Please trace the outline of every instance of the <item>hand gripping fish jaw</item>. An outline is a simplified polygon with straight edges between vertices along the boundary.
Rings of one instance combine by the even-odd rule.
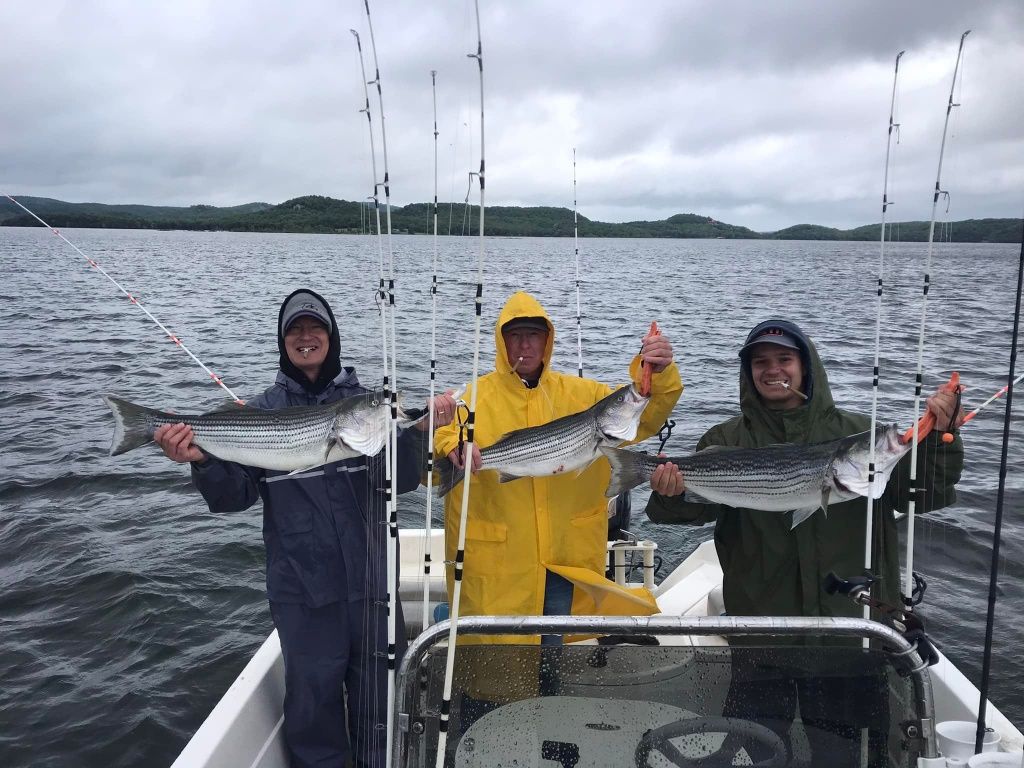
[[[918,444],[936,428],[936,418],[932,412],[928,411],[919,420],[916,425],[905,432],[902,439],[904,444],[909,444],[913,439],[916,431]],[[943,436],[943,442],[948,443],[953,439],[951,430],[955,428],[955,414],[959,412],[960,394],[963,390],[959,377],[959,373],[954,370],[948,382],[940,386],[939,391],[956,394],[957,398],[957,406],[954,412],[954,420],[949,426],[948,430]]]

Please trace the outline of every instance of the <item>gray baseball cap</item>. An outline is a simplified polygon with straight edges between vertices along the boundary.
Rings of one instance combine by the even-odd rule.
[[[292,296],[287,303],[282,313],[280,332],[283,337],[294,321],[303,316],[314,318],[325,326],[329,336],[332,332],[333,328],[330,314],[325,306],[318,298],[307,292],[299,292]]]

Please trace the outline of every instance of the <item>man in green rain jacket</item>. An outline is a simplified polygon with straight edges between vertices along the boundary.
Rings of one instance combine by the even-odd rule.
[[[862,609],[845,596],[828,594],[822,586],[831,571],[844,579],[864,573],[865,500],[860,498],[828,506],[828,515],[816,514],[792,530],[791,516],[685,500],[685,478],[673,464],[659,466],[651,480],[653,492],[645,510],[652,521],[660,523],[715,524],[714,540],[723,571],[723,595],[726,612],[732,616],[861,616]],[[711,446],[760,447],[774,444],[824,442],[870,429],[870,418],[836,408],[823,365],[811,340],[792,322],[773,318],[754,327],[740,352],[740,415],[710,429],[699,441],[697,450]],[[936,416],[938,429],[924,440],[918,450],[917,485],[924,490],[924,507],[918,502],[918,513],[942,508],[956,501],[955,487],[963,468],[963,447],[959,436],[949,445],[940,440],[941,431],[950,426],[958,408],[954,394],[940,392],[927,399],[928,409]],[[872,592],[875,599],[900,607],[900,569],[895,511],[905,512],[909,503],[909,453],[895,470],[883,496],[876,502],[873,525],[872,571],[882,579]],[[787,685],[749,686],[743,697],[776,702],[779,718],[792,722],[798,694],[805,724],[813,706],[792,682]],[[735,703],[738,683],[747,675],[736,669],[730,699]],[[824,698],[848,697],[849,691],[839,689]],[[818,702],[828,709],[835,702]]]

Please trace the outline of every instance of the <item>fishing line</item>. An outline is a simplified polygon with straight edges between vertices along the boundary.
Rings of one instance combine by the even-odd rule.
[[[900,59],[906,51],[900,51],[896,57],[895,62],[886,147],[886,153],[883,180],[882,211],[876,295],[876,316],[874,346],[874,357],[872,379],[872,400],[870,420],[870,427],[868,479],[868,489],[873,491],[876,472],[875,433],[876,435],[879,388],[881,327],[883,302],[886,234],[886,215],[890,202],[888,196],[889,170],[894,132],[898,134],[899,124],[894,120]],[[875,504],[873,492],[869,492],[866,499],[865,537],[864,544],[864,568],[868,571],[876,570],[873,561],[874,520]],[[870,620],[870,606],[866,604],[863,607],[863,619]],[[866,649],[869,645],[869,641],[865,638],[862,643]],[[870,596],[870,585],[868,591]]]
[[[472,392],[467,420],[467,438],[463,448],[463,467],[471,471],[474,443],[474,429],[477,398],[481,328],[485,218],[485,143],[483,59],[479,7],[479,0],[474,0],[477,32],[477,48],[475,54],[467,54],[478,63],[480,102],[480,163],[478,176],[480,193],[480,215],[475,312],[474,350],[472,372]],[[460,604],[470,487],[473,473],[467,470],[464,475],[457,547],[453,577],[453,591],[450,608],[450,625],[448,639],[435,768],[444,768],[449,723]]]
[[[961,35],[947,106],[940,149],[933,199],[922,298],[922,305],[918,344],[917,371],[915,379],[914,409],[910,466],[907,538],[905,593],[911,595],[913,588],[913,560],[916,505],[919,492],[917,486],[917,462],[922,383],[923,375],[923,355],[931,263],[933,251],[936,212],[940,195],[948,195],[941,187],[941,173],[944,153],[951,112],[954,106],[959,106],[953,100],[965,39],[971,30],[967,30]]]
[[[1000,550],[1008,451],[1012,408],[1013,387],[1022,377],[1014,378],[1019,331],[1022,289],[1024,285],[1024,237],[1022,243],[1018,269],[1018,277],[1008,376],[1009,383],[997,394],[1006,393],[999,479],[997,493],[990,574],[982,671],[975,745],[975,752],[981,752],[984,733],[991,665],[995,607],[997,595],[999,554]]]
[[[583,379],[582,335],[581,316],[580,283],[580,269],[578,235],[577,183],[576,168],[576,150],[574,146],[573,151],[573,209],[574,231],[575,271],[576,315],[577,337],[578,369],[578,376]]]
[[[431,71],[433,106],[434,167],[433,236],[432,276],[430,292],[431,296],[431,332],[430,365],[428,431],[428,445],[425,463],[427,492],[426,497],[423,556],[422,632],[429,627],[429,619],[432,521],[434,436],[434,410],[432,406],[435,393],[436,369],[436,328],[438,241],[438,143],[436,81],[436,70]]]
[[[224,390],[237,405],[244,405],[244,401],[239,397],[185,345],[178,336],[173,333],[144,306],[137,296],[133,294],[125,288],[98,263],[82,251],[73,243],[58,229],[51,226],[36,214],[10,195],[5,195],[6,198],[30,215],[62,240],[86,260],[90,266],[102,274],[120,290],[129,300],[133,304],[137,306],[166,334],[168,338],[180,348],[209,375],[211,381]]]

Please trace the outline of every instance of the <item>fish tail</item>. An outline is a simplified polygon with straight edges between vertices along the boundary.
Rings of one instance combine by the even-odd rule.
[[[435,464],[435,469],[439,478],[438,494],[442,499],[457,485],[463,480],[464,475],[464,471],[458,468],[446,457],[440,457]]]
[[[115,419],[114,432],[110,452],[111,456],[119,455],[152,441],[153,431],[153,423],[151,417],[156,411],[137,405],[125,400],[109,395],[104,395],[103,399],[110,408]]]
[[[611,475],[605,494],[606,498],[611,498],[631,489],[641,485],[649,479],[650,471],[645,468],[644,454],[622,449],[607,447],[599,448],[607,458],[611,466]]]

